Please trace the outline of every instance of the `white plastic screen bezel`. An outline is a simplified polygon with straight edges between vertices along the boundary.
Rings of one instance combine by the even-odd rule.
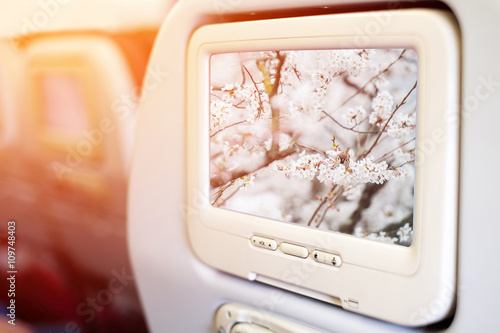
[[[202,26],[194,33],[188,45],[186,102],[187,106],[187,208],[186,216],[191,245],[200,259],[209,265],[235,275],[254,278],[309,295],[328,295],[333,304],[338,297],[343,307],[375,317],[410,326],[424,325],[442,319],[449,313],[454,301],[455,282],[458,181],[458,143],[459,45],[455,23],[445,11],[414,9],[406,10],[327,15],[231,23]],[[418,52],[418,91],[416,175],[414,213],[414,240],[410,247],[386,244],[337,233],[313,229],[213,207],[208,200],[209,61],[211,54],[233,52],[276,50],[323,49],[343,49],[348,48],[412,48]],[[249,239],[254,234],[306,246],[310,252],[316,249],[339,254],[344,262],[339,268],[318,264],[310,258],[301,259],[275,251],[265,250],[251,246]],[[439,309],[419,311],[435,299],[440,299]],[[355,299],[360,304],[357,309],[349,308],[348,299]],[[307,274],[290,274],[294,267],[302,267]],[[445,291],[451,291],[445,297],[441,297]]]

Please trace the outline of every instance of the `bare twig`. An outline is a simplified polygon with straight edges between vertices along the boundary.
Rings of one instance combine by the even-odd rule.
[[[242,85],[244,85],[246,81],[245,73],[245,69],[246,69],[244,65],[241,65],[242,82],[241,86]]]
[[[241,185],[230,194],[226,197],[224,198],[222,202],[221,202],[217,205],[218,207],[222,206],[232,197],[243,187],[243,184]]]
[[[315,217],[318,213],[323,205],[328,201],[328,194],[333,192],[335,189],[337,185],[333,185],[329,192],[324,196],[321,202],[313,213],[307,224],[307,226],[310,226],[312,223]]]
[[[212,203],[212,205],[215,205],[217,201],[221,198],[225,190],[234,185],[235,180],[232,180],[230,183],[224,186],[220,189],[218,191],[218,195]]]
[[[391,154],[398,149],[401,148],[415,140],[415,138],[413,138],[395,148],[385,154],[379,158],[374,161],[376,162],[382,160],[382,159]]]
[[[304,149],[309,150],[322,155],[326,157],[328,157],[328,155],[323,151],[318,150],[312,147],[297,143],[293,143],[298,147]]]
[[[247,68],[243,65],[242,66],[243,68],[247,73],[251,80],[254,85],[255,88],[258,95],[259,101],[259,107],[257,117],[260,118],[263,108],[263,104],[260,92],[258,87],[257,84],[253,78],[253,77]]]
[[[247,123],[247,120],[242,120],[244,121],[237,122],[229,125],[221,129],[220,129],[214,133],[210,135],[210,138],[212,138],[221,132],[227,129],[228,128],[245,123]]]
[[[343,125],[335,119],[329,114],[326,111],[322,110],[322,113],[333,121],[339,126],[344,129],[352,131],[356,133],[363,134],[375,134],[379,132],[377,131],[359,131],[354,129],[357,125],[356,123],[356,125],[352,127],[348,127]]]
[[[327,201],[327,197],[325,196],[321,202],[313,213],[307,224],[307,226],[311,226],[312,223],[315,217],[321,208],[326,202]]]
[[[325,216],[329,209],[333,207],[335,204],[335,202],[343,192],[344,190],[344,188],[342,187],[340,188],[336,188],[338,189],[336,194],[328,201],[330,201],[329,206],[324,209],[322,214],[320,218],[318,220],[316,226],[316,228],[320,228],[319,227],[324,220]]]
[[[343,82],[348,86],[352,87],[353,88],[357,90],[355,91],[359,91],[358,94],[362,92],[364,92],[369,98],[373,98],[375,95],[369,93],[364,89],[348,79],[350,77],[348,76],[344,76],[343,78]]]
[[[414,162],[416,160],[412,159],[414,160],[410,160],[403,163],[397,166],[393,166],[389,167],[390,170],[394,170],[403,166],[410,163]]]
[[[299,73],[295,67],[292,67],[293,71],[300,83],[302,83],[302,81],[299,75]]]

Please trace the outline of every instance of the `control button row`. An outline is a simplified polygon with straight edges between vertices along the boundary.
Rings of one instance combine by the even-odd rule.
[[[337,267],[341,266],[342,262],[341,256],[330,253],[316,250],[315,250],[313,251],[312,252],[312,256],[315,261],[321,263]]]
[[[251,243],[255,246],[262,248],[265,248],[273,251],[276,250],[278,246],[277,242],[273,239],[268,238],[254,235],[250,239]]]
[[[312,259],[319,263],[330,265],[336,267],[340,267],[342,263],[342,258],[338,255],[334,254],[317,250],[311,252]],[[285,254],[294,256],[305,259],[309,256],[309,252],[306,247],[286,242],[279,243],[280,250]],[[254,246],[267,249],[274,251],[278,248],[278,244],[276,240],[269,238],[255,235],[250,238],[251,242]]]

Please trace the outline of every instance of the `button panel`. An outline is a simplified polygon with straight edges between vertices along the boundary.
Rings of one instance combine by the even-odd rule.
[[[250,238],[251,243],[255,246],[262,248],[268,249],[274,251],[278,248],[278,243],[273,239],[255,235]]]
[[[336,267],[340,267],[342,263],[342,260],[340,256],[335,254],[330,253],[316,250],[312,251],[312,256],[315,261],[321,263],[329,265]]]
[[[309,254],[308,248],[301,246],[285,242],[284,242],[279,245],[281,251],[286,254],[302,258],[307,258]]]
[[[317,262],[335,267],[340,267],[343,261],[340,255],[322,251],[318,250],[311,251],[311,258]],[[306,260],[309,256],[309,251],[307,247],[287,242],[281,242],[279,245],[281,252],[285,254],[298,257]],[[254,235],[250,237],[250,241],[252,245],[257,247],[274,251],[278,248],[278,242],[272,238]]]

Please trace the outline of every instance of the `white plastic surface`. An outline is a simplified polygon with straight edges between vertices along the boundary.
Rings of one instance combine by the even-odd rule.
[[[259,325],[253,324],[243,323],[239,323],[241,324],[237,324],[231,329],[230,333],[272,333],[274,332],[270,330]]]
[[[305,247],[290,243],[285,242],[281,242],[279,246],[281,251],[286,254],[292,255],[301,258],[307,258],[309,253],[307,248]]]
[[[240,304],[228,303],[218,308],[214,319],[215,325],[219,332],[240,333],[271,333],[275,332],[284,333],[321,333],[315,329],[296,323],[292,319],[284,318],[274,315],[262,310],[254,309]]]
[[[156,90],[148,91],[142,104],[131,181],[129,211],[129,232],[132,259],[151,332],[175,331],[214,332],[213,315],[218,305],[230,299],[320,328],[326,332],[413,332],[426,330],[405,328],[364,317],[315,300],[218,272],[200,263],[192,254],[187,240],[185,225],[180,217],[183,211],[196,213],[183,205],[183,174],[184,146],[168,138],[184,136],[184,116],[178,111],[184,102],[177,92],[178,87],[184,85],[184,52],[189,32],[203,23],[216,22],[232,13],[297,8],[304,6],[325,6],[326,1],[208,1],[204,2],[187,0],[179,3],[166,21],[159,36],[159,41],[149,66],[170,72],[170,77],[161,83]],[[451,325],[442,332],[467,332],[481,330],[494,332],[500,330],[496,302],[500,298],[499,269],[495,264],[500,248],[498,237],[500,230],[497,216],[499,179],[492,167],[500,162],[500,156],[497,152],[500,97],[500,68],[497,64],[500,44],[496,43],[500,38],[500,4],[494,0],[469,1],[456,0],[446,2],[457,17],[462,37],[462,83],[461,150],[458,271],[457,290],[449,289],[447,293],[456,293],[458,300],[455,316]],[[421,309],[439,307],[440,297]],[[299,270],[290,272],[291,276],[299,277],[307,272]],[[362,3],[355,1],[331,1],[332,7],[341,3]],[[359,27],[360,35],[365,27]],[[216,13],[213,17],[204,14]]]

